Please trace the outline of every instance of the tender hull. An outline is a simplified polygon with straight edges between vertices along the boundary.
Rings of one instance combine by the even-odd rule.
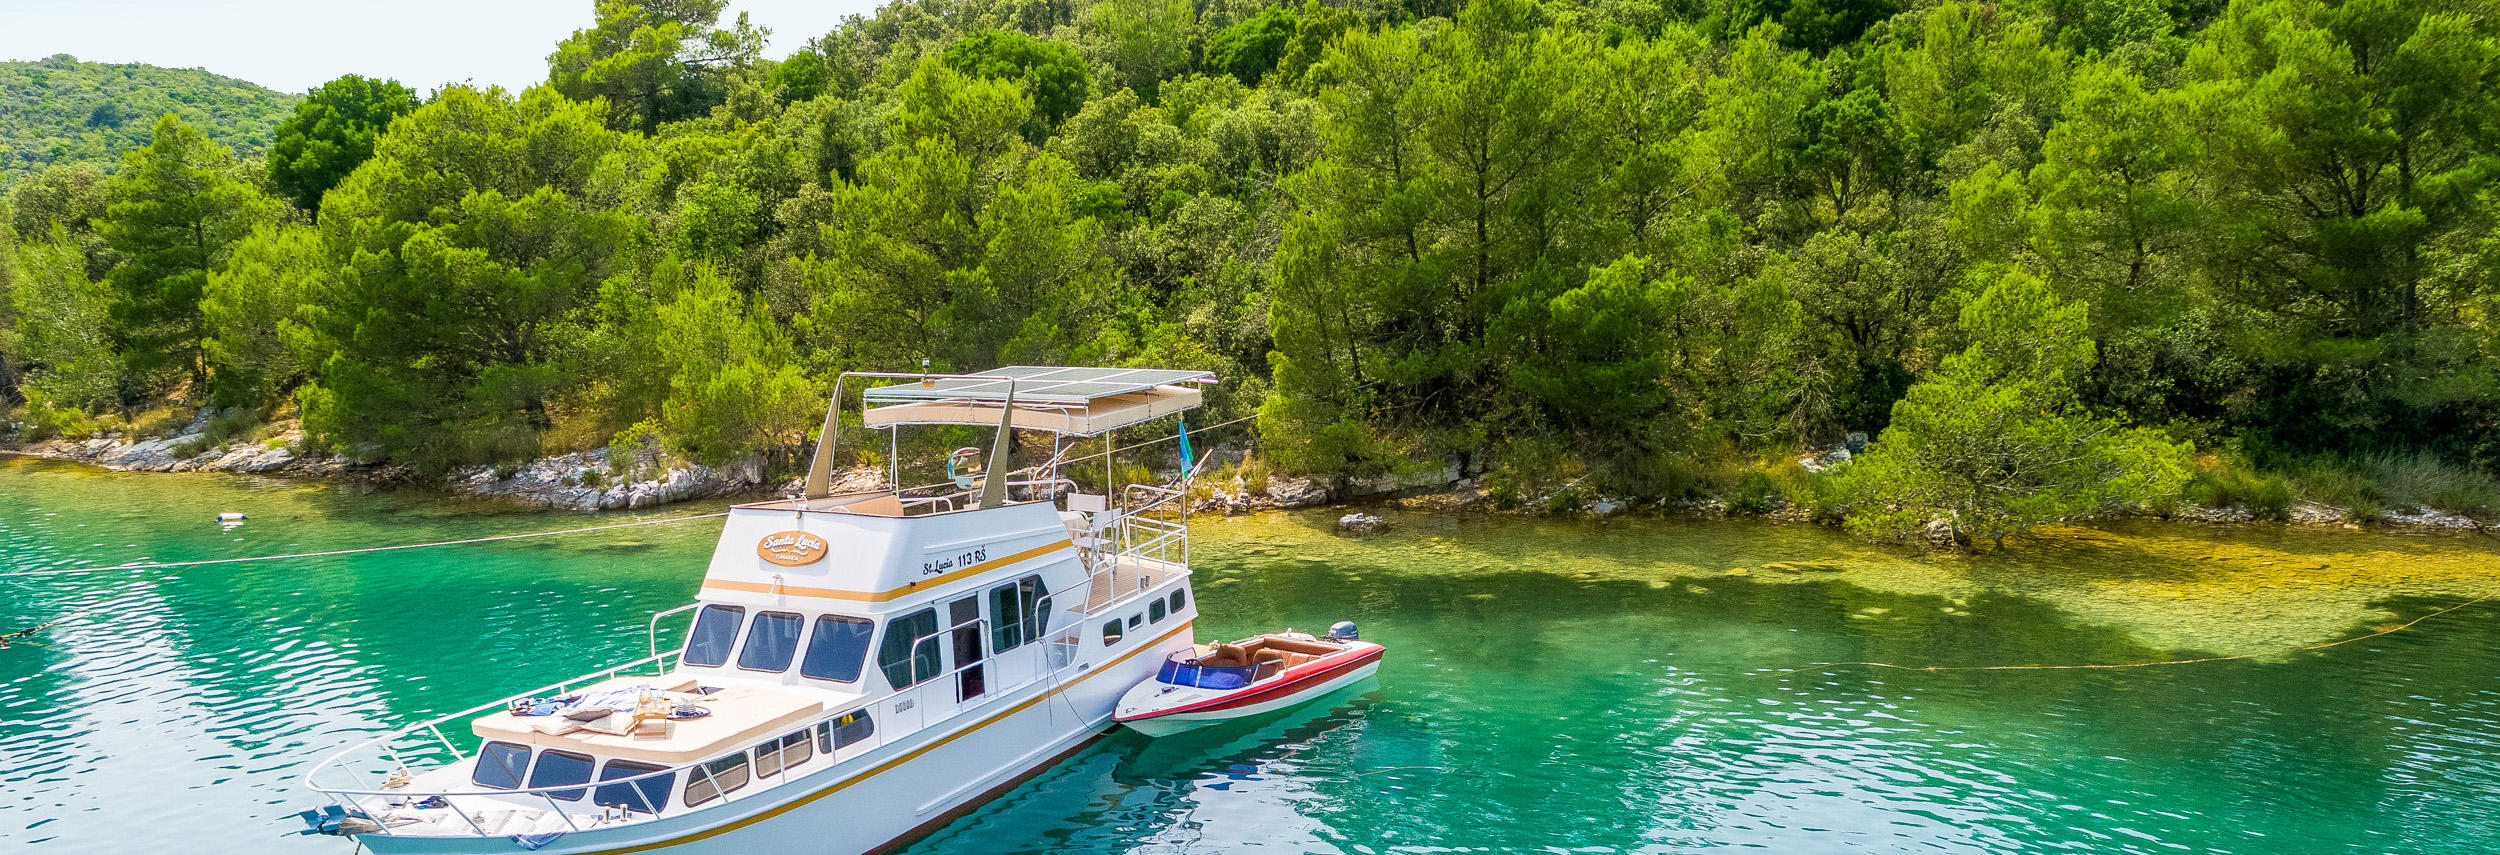
[[[1106,731],[1121,691],[1153,675],[1166,655],[1189,647],[1187,623],[1113,661],[1054,686],[1046,682],[986,706],[968,728],[936,728],[923,739],[901,740],[863,758],[866,769],[850,763],[824,771],[825,779],[769,788],[741,798],[633,825],[568,833],[538,850],[551,855],[616,855],[657,850],[688,855],[799,851],[812,855],[860,855],[895,848],[950,821],[1080,749]],[[513,853],[521,850],[510,838],[388,836],[370,833],[358,839],[376,853]]]
[[[1150,736],[1164,736],[1282,709],[1316,699],[1375,675],[1385,650],[1376,644],[1360,643],[1348,650],[1299,667],[1275,679],[1234,690],[1211,690],[1188,687],[1172,687],[1150,680],[1131,689],[1120,700],[1117,722]]]

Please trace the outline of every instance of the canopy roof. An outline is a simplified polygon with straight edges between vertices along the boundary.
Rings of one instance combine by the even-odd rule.
[[[905,383],[872,388],[863,393],[869,403],[940,400],[997,404],[1006,400],[1011,390],[1017,404],[1040,403],[1081,404],[1181,383],[1212,384],[1216,379],[1208,372],[1162,369],[1036,366],[1011,366],[973,376],[941,376],[918,383]]]
[[[1013,427],[1082,436],[1090,436],[1194,408],[1202,403],[1202,391],[1186,384],[1212,384],[1216,379],[1206,372],[1160,369],[1033,366],[1012,366],[975,376],[941,376],[869,389],[863,393],[865,424],[871,427],[919,424],[997,425],[1012,396]]]

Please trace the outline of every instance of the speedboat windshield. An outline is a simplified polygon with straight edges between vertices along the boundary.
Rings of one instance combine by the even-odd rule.
[[[1198,658],[1183,653],[1166,660],[1156,678],[1160,682],[1172,685],[1213,689],[1230,689],[1243,687],[1253,681],[1257,669],[1255,665],[1232,666],[1203,664]]]

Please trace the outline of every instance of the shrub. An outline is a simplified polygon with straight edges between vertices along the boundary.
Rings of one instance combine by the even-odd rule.
[[[1782,499],[1781,491],[1769,474],[1758,469],[1745,475],[1729,493],[1726,501],[1729,511],[1734,514],[1759,515],[1770,513],[1778,508]]]
[[[1576,486],[1582,476],[1581,464],[1557,441],[1536,438],[1522,438],[1505,443],[1495,465],[1486,475],[1487,496],[1498,509],[1534,507],[1549,512],[1557,510],[1563,499],[1570,499],[1567,508],[1576,508],[1578,503]]]
[[[230,440],[247,435],[261,424],[256,413],[248,409],[238,407],[217,411],[205,426],[204,435],[213,444],[222,444]]]
[[[1271,475],[1271,467],[1264,457],[1254,457],[1245,458],[1236,469],[1237,477],[1242,481],[1245,491],[1253,495],[1264,494],[1268,488]]]
[[[192,414],[170,406],[161,406],[140,412],[130,417],[128,431],[134,437],[169,437],[174,435],[189,423]]]
[[[2291,484],[2281,476],[2255,472],[2227,465],[2199,472],[2189,483],[2184,492],[2187,497],[2201,505],[2216,508],[2242,507],[2261,518],[2279,520],[2287,519],[2295,500]]]
[[[81,439],[96,435],[102,430],[101,420],[77,408],[53,406],[38,391],[30,389],[27,403],[24,408],[25,440],[34,441],[55,438]]]
[[[2362,472],[2389,504],[2407,508],[2427,507],[2449,512],[2468,514],[2487,511],[2500,506],[2500,485],[2490,476],[2471,467],[2454,464],[2427,453],[2415,453],[2408,455],[2384,454],[2367,457],[2360,462]]]
[[[2290,478],[2302,498],[2342,510],[2348,519],[2365,519],[2373,517],[2383,508],[2385,498],[2375,483],[2341,461],[2330,458],[2316,458],[2304,462],[2295,467]]]

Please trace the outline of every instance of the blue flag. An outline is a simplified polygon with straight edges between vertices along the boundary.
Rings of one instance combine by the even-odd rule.
[[[1192,463],[1194,457],[1186,424],[1185,415],[1179,419],[1179,427],[1178,442],[1185,478],[1194,473]]]

